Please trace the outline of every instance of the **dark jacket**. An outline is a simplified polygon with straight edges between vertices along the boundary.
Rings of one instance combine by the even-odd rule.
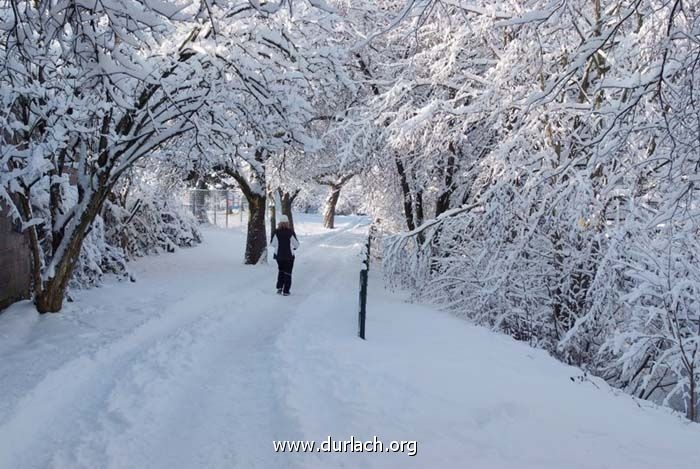
[[[286,260],[293,259],[294,257],[293,250],[296,250],[299,246],[298,240],[293,230],[288,228],[277,228],[272,235],[271,244],[276,250],[274,257],[275,259]]]

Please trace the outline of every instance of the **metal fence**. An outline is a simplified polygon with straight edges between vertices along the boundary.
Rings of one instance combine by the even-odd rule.
[[[200,223],[213,225],[225,228],[240,226],[247,222],[247,203],[245,198],[241,192],[236,190],[189,189],[183,196],[183,204],[193,215]]]

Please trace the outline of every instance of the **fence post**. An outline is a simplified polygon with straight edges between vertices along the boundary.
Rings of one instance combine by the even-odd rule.
[[[217,211],[218,207],[217,206],[219,202],[218,193],[218,191],[213,191],[214,198],[213,209],[214,215],[213,213],[214,225],[218,227],[217,220]]]
[[[360,296],[359,300],[360,306],[358,319],[359,323],[358,335],[361,339],[365,340],[365,333],[366,311],[367,290],[368,272],[365,268],[360,271]]]
[[[242,226],[243,222],[243,206],[244,202],[243,197],[244,197],[242,193],[239,197],[239,221]]]
[[[192,211],[192,215],[196,218],[196,197],[194,192],[192,188],[189,191],[190,202]]]
[[[371,239],[373,232],[372,226],[370,227],[368,236],[364,251],[365,257],[363,260],[364,268],[360,270],[360,280],[359,303],[358,328],[358,335],[361,339],[366,340],[365,335],[366,313],[368,278],[368,273],[370,265]]]

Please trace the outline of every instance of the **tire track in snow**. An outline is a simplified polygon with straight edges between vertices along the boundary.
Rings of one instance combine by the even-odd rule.
[[[64,364],[47,374],[18,404],[13,415],[0,426],[0,441],[7,441],[13,452],[0,452],[0,468],[11,467],[46,467],[51,459],[60,462],[61,457],[53,452],[55,447],[67,448],[78,435],[94,432],[92,420],[95,412],[102,407],[105,400],[120,378],[129,368],[141,362],[145,354],[161,341],[171,338],[182,338],[185,331],[200,318],[191,299],[184,299],[168,306],[166,310],[157,315],[154,309],[154,317],[111,343],[88,355],[83,355]]]

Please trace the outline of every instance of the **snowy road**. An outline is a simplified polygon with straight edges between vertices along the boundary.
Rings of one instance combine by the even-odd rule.
[[[138,283],[110,283],[102,288],[77,293],[61,314],[38,317],[27,303],[16,305],[0,316],[0,468],[204,468],[367,467],[584,468],[700,468],[700,426],[685,423],[672,414],[608,389],[603,383],[571,382],[581,372],[557,363],[542,352],[418,305],[405,305],[379,287],[380,279],[372,279],[367,343],[355,339],[358,254],[364,231],[359,219],[348,219],[333,233],[322,230],[315,219],[302,220],[297,229],[303,236],[290,298],[274,294],[274,267],[241,265],[242,236],[238,231],[208,230],[202,247],[142,260],[134,265]],[[322,440],[329,434],[336,439],[418,439],[418,455],[353,453],[280,454],[272,450],[272,440]]]

